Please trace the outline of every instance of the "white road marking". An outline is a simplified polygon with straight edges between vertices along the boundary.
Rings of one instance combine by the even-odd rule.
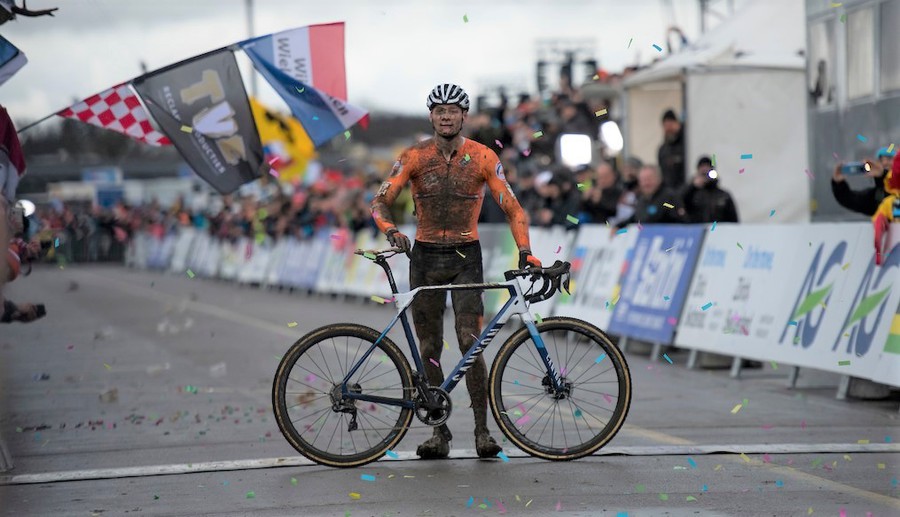
[[[303,457],[291,457],[205,462],[196,463],[79,470],[0,476],[0,485],[15,485],[152,476],[290,467],[313,466],[313,462]],[[646,456],[720,454],[807,454],[830,453],[900,453],[900,444],[833,444],[753,444],[745,445],[637,446],[606,447],[594,456],[622,455],[631,456]],[[477,459],[475,449],[455,449],[450,452],[450,459]],[[396,452],[397,458],[383,457],[380,461],[401,461],[420,460],[414,451]],[[509,458],[529,458],[527,454],[517,449],[512,449],[506,453]]]

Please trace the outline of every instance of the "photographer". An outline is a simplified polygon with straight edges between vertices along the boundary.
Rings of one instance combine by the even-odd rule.
[[[869,168],[863,175],[874,179],[874,185],[870,187],[857,191],[852,190],[846,180],[846,176],[842,169],[846,164],[842,162],[836,165],[831,183],[833,195],[838,203],[849,210],[869,216],[873,215],[882,201],[887,195],[884,187],[884,183],[896,151],[883,147],[877,152],[877,161],[867,160],[863,163]]]

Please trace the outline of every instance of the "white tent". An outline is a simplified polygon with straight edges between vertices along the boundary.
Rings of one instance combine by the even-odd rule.
[[[803,0],[760,0],[752,2],[680,52],[666,58],[626,79],[626,153],[656,164],[658,147],[662,141],[661,115],[668,107],[684,114],[686,143],[686,172],[690,178],[701,155],[714,155],[721,185],[734,196],[742,223],[770,220],[771,209],[777,210],[775,220],[782,222],[809,222],[809,180],[806,171],[808,159],[806,89],[805,69],[806,23]]]

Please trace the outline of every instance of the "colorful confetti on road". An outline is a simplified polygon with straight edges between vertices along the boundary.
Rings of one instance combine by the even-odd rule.
[[[505,452],[501,451],[496,455],[499,457],[505,462],[509,462],[509,458],[506,454]]]
[[[364,474],[360,476],[361,480],[365,481],[374,482],[376,479],[374,475],[373,475]]]

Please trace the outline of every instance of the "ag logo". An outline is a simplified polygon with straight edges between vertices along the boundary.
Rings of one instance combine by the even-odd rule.
[[[886,308],[892,285],[886,279],[896,278],[896,269],[900,264],[900,247],[894,247],[886,259],[884,264],[876,270],[875,263],[871,261],[853,299],[850,311],[843,322],[840,333],[835,341],[832,351],[836,350],[848,328],[852,327],[846,349],[847,353],[859,356],[865,355],[870,348],[875,334],[879,327]],[[894,313],[893,308],[890,312],[890,318]]]
[[[846,241],[842,241],[832,251],[827,260],[820,265],[824,249],[824,244],[820,245],[804,279],[791,311],[790,319],[784,323],[784,329],[778,343],[784,344],[785,337],[792,328],[794,329],[792,339],[795,344],[800,342],[803,348],[808,348],[814,341],[820,325],[825,315],[834,283],[830,273],[835,268],[839,269],[848,248]],[[796,326],[792,325],[791,321],[797,321]],[[813,318],[814,312],[818,318]]]

